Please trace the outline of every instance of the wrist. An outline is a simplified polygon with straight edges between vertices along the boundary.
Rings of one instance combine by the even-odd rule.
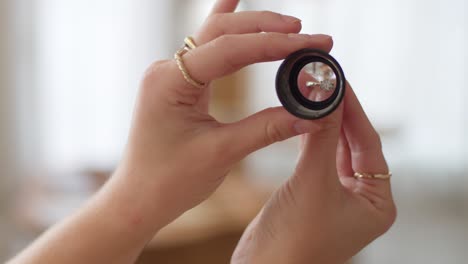
[[[148,182],[139,175],[135,175],[127,170],[118,169],[89,204],[93,213],[97,221],[101,221],[110,234],[113,233],[126,240],[129,247],[136,247],[142,249],[147,242],[153,238],[157,232],[178,216],[174,209],[169,207],[172,205],[164,198],[164,192],[161,191],[157,183],[153,183]]]
[[[159,173],[153,172],[152,175],[146,175],[142,172],[131,171],[123,169],[118,169],[113,175],[103,190],[115,206],[116,213],[120,215],[120,219],[124,221],[123,225],[126,225],[133,229],[138,228],[147,233],[155,233],[171,222],[183,212],[179,212],[168,195],[168,187],[161,181],[162,177],[165,173],[161,172]]]

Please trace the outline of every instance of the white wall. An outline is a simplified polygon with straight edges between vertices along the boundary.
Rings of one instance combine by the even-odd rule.
[[[27,23],[31,13],[31,8],[17,8],[28,0],[19,0],[17,1],[0,1],[0,263],[7,257],[13,249],[14,221],[12,213],[14,212],[14,200],[18,184],[23,171],[21,167],[22,160],[21,147],[22,143],[20,134],[21,128],[18,122],[18,115],[19,107],[17,103],[19,99],[19,90],[15,89],[21,85],[29,81],[24,78],[19,81],[16,77],[16,71],[22,67],[22,62],[25,62],[25,56],[29,56],[27,47],[30,42],[27,42],[28,33],[25,27],[20,27],[16,18],[19,14],[27,17],[21,23]],[[25,53],[19,53],[20,49]]]
[[[36,27],[37,47],[35,51],[38,56],[37,60],[38,102],[40,154],[43,166],[56,169],[90,167],[112,167],[120,157],[128,132],[134,100],[141,77],[148,65],[157,59],[170,58],[167,36],[172,36],[171,1],[131,0],[74,1],[40,0],[37,4],[37,23]]]
[[[297,16],[303,20],[303,33],[323,33],[332,35],[335,43],[332,53],[339,61],[370,117],[382,134],[388,160],[394,169],[411,167],[411,169],[422,168],[429,170],[456,170],[461,171],[466,169],[467,159],[468,141],[465,136],[468,131],[468,110],[465,105],[468,98],[468,49],[468,3],[462,0],[432,1],[422,0],[359,0],[355,1],[337,0],[310,0],[282,1],[252,0],[247,2],[250,9],[266,9]],[[251,108],[255,110],[279,104],[274,91],[274,79],[278,64],[254,66]],[[271,155],[268,151],[252,161],[253,166],[264,163],[260,170],[268,170],[268,163],[284,164],[285,170],[281,171],[271,169],[271,173],[284,173],[291,170],[292,158]],[[444,176],[426,177],[422,174],[413,176],[415,185],[419,181],[431,181],[436,184],[447,180]],[[458,177],[454,182],[467,180]]]

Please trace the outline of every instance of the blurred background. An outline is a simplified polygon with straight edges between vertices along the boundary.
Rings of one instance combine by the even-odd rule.
[[[143,71],[153,61],[172,57],[173,52],[180,46],[184,36],[192,34],[202,23],[214,0],[99,0],[0,0],[0,263],[15,254],[47,228],[77,208],[102,185],[118,162],[126,140],[135,97]],[[371,119],[381,134],[386,156],[394,174],[393,183],[399,214],[397,221],[391,230],[354,258],[353,263],[465,263],[468,257],[468,107],[465,101],[468,97],[468,3],[464,0],[354,0],[293,0],[289,1],[241,0],[241,10],[270,10],[296,16],[303,20],[303,32],[333,35],[335,44],[332,54],[340,63]],[[242,231],[271,192],[292,173],[297,155],[296,138],[269,147],[250,156],[236,168],[223,186],[206,202],[186,214],[166,229],[150,243],[138,263],[226,263]],[[274,78],[280,62],[255,65],[215,83],[215,98],[212,106],[213,114],[222,121],[235,121],[264,108],[279,105],[274,88]]]

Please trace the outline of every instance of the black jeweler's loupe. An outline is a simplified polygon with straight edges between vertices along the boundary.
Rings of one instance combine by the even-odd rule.
[[[329,54],[316,49],[302,49],[291,54],[283,61],[277,73],[276,80],[276,90],[279,99],[287,111],[300,118],[307,119],[318,119],[326,116],[331,113],[338,107],[344,96],[346,80],[342,69],[338,62]]]

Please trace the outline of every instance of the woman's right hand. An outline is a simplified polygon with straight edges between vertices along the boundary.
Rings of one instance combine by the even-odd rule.
[[[375,179],[357,179],[353,177],[354,172],[379,173],[388,173],[388,168],[382,152],[379,137],[366,116],[352,89],[348,85],[344,102],[334,113],[323,119],[315,121],[316,127],[315,131],[303,136],[302,152],[294,174],[281,188],[277,190],[245,232],[233,257],[233,263],[344,263],[373,240],[388,230],[395,220],[396,211],[392,196],[389,180]]]

